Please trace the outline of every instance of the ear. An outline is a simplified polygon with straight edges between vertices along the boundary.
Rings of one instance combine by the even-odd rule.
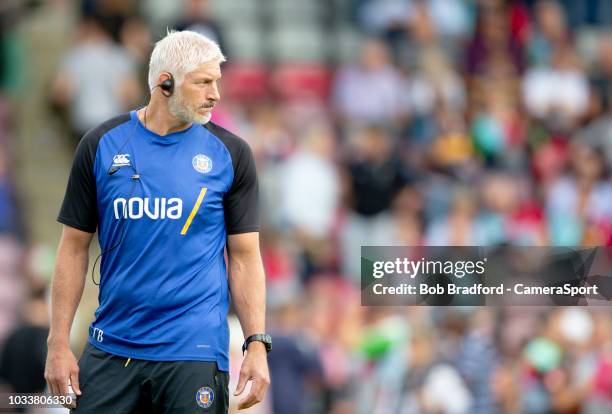
[[[157,83],[158,85],[172,77],[169,72],[161,72],[158,77]]]

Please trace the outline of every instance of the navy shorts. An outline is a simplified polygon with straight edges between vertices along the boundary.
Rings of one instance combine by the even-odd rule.
[[[79,361],[79,382],[82,395],[77,398],[77,406],[71,413],[147,413],[163,414],[176,413],[203,413],[226,414],[228,410],[228,388],[229,376],[227,372],[219,371],[216,362],[192,361],[173,361],[165,362],[130,359],[113,355],[98,349],[88,343]]]

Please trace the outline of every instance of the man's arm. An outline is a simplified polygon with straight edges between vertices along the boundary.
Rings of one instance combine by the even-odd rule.
[[[245,339],[252,334],[265,332],[265,276],[259,248],[259,233],[252,232],[240,234],[230,235],[227,242],[229,261],[229,282],[232,301],[241,324]],[[256,341],[249,344],[246,356],[242,364],[238,384],[234,395],[239,395],[244,391],[247,381],[252,380],[251,392],[239,403],[239,409],[247,408],[262,401],[270,381],[267,360],[267,353],[263,343]]]
[[[78,365],[69,345],[70,331],[76,311],[83,292],[88,265],[89,255],[89,247],[94,234],[79,230],[69,226],[64,226],[59,245],[52,286],[51,324],[48,340],[48,352],[45,373],[45,378],[53,395],[67,395],[69,381],[77,395],[81,395],[78,380]]]

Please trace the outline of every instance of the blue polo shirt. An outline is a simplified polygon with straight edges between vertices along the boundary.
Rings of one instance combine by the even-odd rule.
[[[133,111],[107,121],[86,134],[78,144],[58,222],[87,232],[96,233],[103,251],[100,274],[99,306],[89,330],[89,342],[99,349],[118,356],[157,361],[189,360],[216,361],[220,370],[229,371],[229,332],[226,318],[229,306],[229,292],[224,252],[227,235],[258,231],[257,180],[253,156],[245,141],[213,123],[193,124],[187,129],[161,136],[145,128]]]

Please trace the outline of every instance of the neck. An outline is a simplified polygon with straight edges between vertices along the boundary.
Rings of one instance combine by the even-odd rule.
[[[186,129],[191,126],[191,122],[187,123],[174,116],[169,112],[167,103],[165,102],[168,98],[161,96],[160,97],[156,92],[151,98],[149,102],[145,108],[140,109],[137,113],[139,119],[147,129],[161,136]],[[146,120],[145,117],[145,110],[146,112]]]

